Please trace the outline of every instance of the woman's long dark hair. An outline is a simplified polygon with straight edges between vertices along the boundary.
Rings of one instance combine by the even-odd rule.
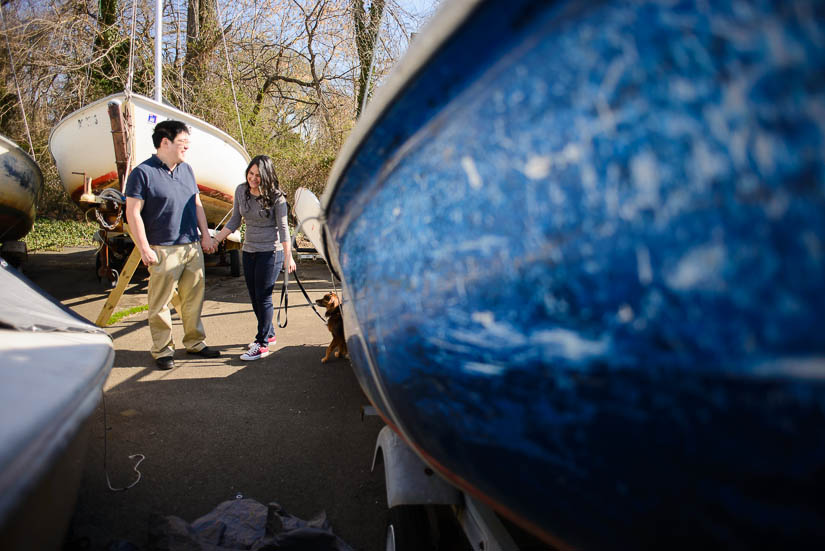
[[[245,178],[253,166],[257,166],[258,168],[261,180],[259,186],[260,196],[255,198],[262,208],[266,211],[268,217],[268,211],[283,194],[280,188],[274,165],[270,157],[265,155],[258,155],[251,160],[245,172]],[[251,197],[248,182],[245,192],[247,202]]]

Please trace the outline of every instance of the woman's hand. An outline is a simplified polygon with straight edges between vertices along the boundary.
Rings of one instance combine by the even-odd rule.
[[[228,228],[224,227],[218,232],[216,234],[214,238],[215,239],[216,249],[220,244],[220,243],[226,239],[230,232]]]
[[[284,261],[284,268],[288,273],[292,273],[296,271],[296,264],[294,260],[290,255],[288,259]]]

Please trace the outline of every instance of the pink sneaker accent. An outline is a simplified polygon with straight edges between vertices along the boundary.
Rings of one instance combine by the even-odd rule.
[[[268,338],[268,345],[272,345],[276,344],[277,340],[277,336],[273,336]],[[257,342],[253,341],[249,343],[248,348],[251,348]]]
[[[253,343],[249,350],[240,356],[240,359],[246,361],[252,361],[260,359],[265,357],[270,354],[268,347],[262,347],[257,343]]]

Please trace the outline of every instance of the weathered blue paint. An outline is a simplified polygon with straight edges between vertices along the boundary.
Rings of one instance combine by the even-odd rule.
[[[33,173],[29,164],[21,163],[20,159],[5,155],[2,159],[2,169],[12,180],[14,184],[35,196],[39,190],[39,183],[35,178],[35,174]]]
[[[11,241],[21,239],[29,232],[33,225],[36,213],[36,204],[42,185],[42,175],[39,167],[34,159],[13,142],[4,136],[0,136],[0,242]]]
[[[343,277],[347,328],[353,363],[367,394],[417,447],[479,492],[552,538],[587,549],[825,546],[825,25],[824,2],[540,2],[487,2],[406,86],[354,154],[325,207],[333,264]]]

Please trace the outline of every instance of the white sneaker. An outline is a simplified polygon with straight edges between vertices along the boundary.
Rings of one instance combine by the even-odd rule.
[[[268,338],[268,346],[276,344],[277,340],[276,336],[273,336]],[[251,349],[256,343],[256,341],[249,342],[248,349]]]
[[[268,347],[262,347],[257,343],[253,343],[249,350],[240,356],[240,359],[246,361],[251,361],[260,359],[265,357],[270,354]]]

